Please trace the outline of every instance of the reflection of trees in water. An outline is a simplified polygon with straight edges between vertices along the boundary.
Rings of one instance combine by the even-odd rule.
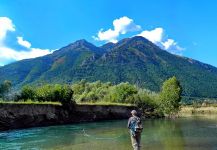
[[[36,148],[46,150],[72,150],[70,149],[79,150],[117,150],[128,150],[132,149],[130,138],[130,136],[126,127],[127,120],[122,121],[112,121],[92,123],[71,125],[61,126],[57,126],[31,129],[27,130],[23,130],[19,132],[19,138],[12,141],[17,147],[18,145],[23,149],[27,149]],[[160,120],[144,121],[144,130],[142,138],[142,143],[143,149],[159,150],[172,150],[170,149],[183,150],[184,148],[184,141],[182,137],[182,132],[180,128],[180,124],[176,121],[164,120],[158,119]],[[91,136],[84,136],[82,131],[85,129],[86,133]],[[96,137],[106,138],[104,140],[100,140],[95,138]],[[109,139],[113,137],[119,137],[114,139]],[[25,135],[20,134],[25,132]]]
[[[180,150],[184,150],[184,146],[185,144],[182,131],[178,122],[171,120],[157,120],[149,122],[148,123],[148,124],[144,126],[148,126],[147,130],[151,130],[150,131],[146,131],[143,134],[145,137],[143,141],[149,145],[151,149],[159,149],[159,148],[163,150],[175,150],[173,149]],[[149,141],[151,142],[145,142],[145,140]],[[146,128],[144,129],[145,130],[146,130]],[[145,146],[146,148],[146,145]]]
[[[178,122],[170,121],[163,121],[163,122],[158,131],[162,137],[162,142],[164,146],[164,148],[168,150],[171,149],[182,150],[184,149],[184,142],[182,130],[181,131],[180,124]]]

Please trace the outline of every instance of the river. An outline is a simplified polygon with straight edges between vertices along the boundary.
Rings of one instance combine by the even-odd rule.
[[[109,121],[93,123],[86,123],[69,125],[44,127],[0,132],[0,149],[3,150],[131,150],[130,138],[126,126],[127,120],[122,120],[120,121]],[[217,116],[195,116],[193,117],[184,117],[173,120],[163,119],[145,120],[143,121],[144,129],[142,136],[142,150],[217,150]]]

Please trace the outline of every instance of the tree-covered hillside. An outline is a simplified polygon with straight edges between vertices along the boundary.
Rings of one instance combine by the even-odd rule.
[[[11,80],[15,89],[19,89],[23,85],[29,84],[54,83],[73,83],[85,79],[88,81],[95,81],[100,80],[104,82],[109,82],[117,84],[121,82],[127,82],[155,91],[160,91],[160,87],[165,80],[172,76],[176,76],[183,88],[183,95],[194,97],[217,97],[217,68],[214,67],[189,58],[184,57],[171,54],[161,49],[143,37],[134,37],[132,38],[126,38],[115,44],[109,43],[100,47],[97,47],[90,43],[84,40],[80,40],[56,51],[52,54],[38,58],[19,61],[0,68],[0,82],[7,80]]]

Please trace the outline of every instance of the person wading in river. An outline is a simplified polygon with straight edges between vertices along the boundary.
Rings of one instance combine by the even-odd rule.
[[[142,129],[143,131],[141,119],[137,116],[137,114],[136,110],[132,110],[131,112],[132,116],[130,117],[128,121],[128,125],[127,125],[130,130],[130,133],[132,145],[134,149],[135,150],[140,150],[141,146],[140,143],[141,139],[141,135]]]

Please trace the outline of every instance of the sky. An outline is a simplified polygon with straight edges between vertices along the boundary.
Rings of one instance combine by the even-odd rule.
[[[84,39],[98,46],[111,42],[115,43],[124,38],[140,35],[146,38],[163,49],[171,53],[191,58],[217,67],[217,1],[215,0],[184,0],[118,0],[58,0],[0,0],[0,66],[24,59],[37,57],[49,54],[56,50],[80,39]]]

